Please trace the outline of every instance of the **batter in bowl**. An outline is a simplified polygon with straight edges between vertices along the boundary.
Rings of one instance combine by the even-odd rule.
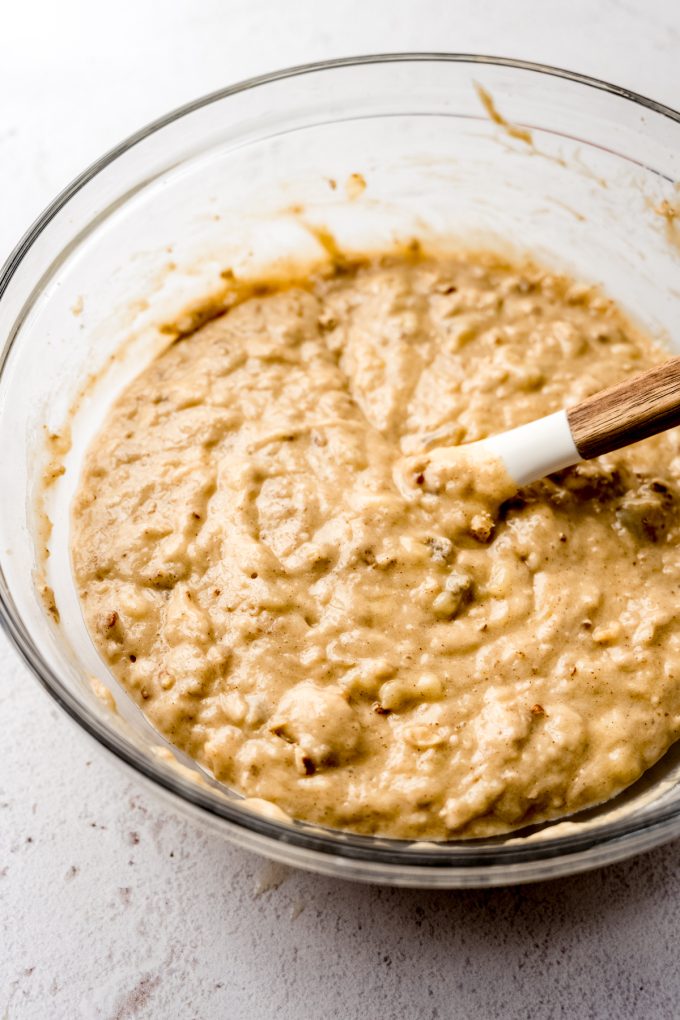
[[[502,474],[476,491],[474,468],[441,480],[399,484],[401,458],[438,445],[467,443],[552,413],[665,358],[602,293],[535,266],[490,255],[380,257],[320,270],[302,281],[249,296],[220,317],[172,343],[119,398],[89,452],[74,507],[72,560],[86,621],[102,657],[158,730],[227,785],[307,820],[359,832],[422,839],[483,837],[563,815],[603,801],[633,782],[680,734],[680,631],[676,625],[680,572],[680,443],[676,430],[514,492]]]

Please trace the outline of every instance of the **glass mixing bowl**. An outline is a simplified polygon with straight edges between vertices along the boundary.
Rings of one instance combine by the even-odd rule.
[[[343,60],[264,76],[196,101],[145,128],[102,158],[60,194],[20,242],[0,276],[0,450],[0,598],[3,623],[16,648],[48,692],[87,733],[172,803],[232,841],[280,861],[334,875],[403,885],[457,887],[512,883],[574,872],[633,855],[680,833],[680,790],[673,751],[625,795],[575,818],[502,838],[435,845],[367,837],[264,817],[166,745],[111,678],[88,638],[78,606],[68,555],[68,508],[86,445],[119,389],[168,341],[158,326],[177,319],[190,302],[221,290],[225,269],[242,276],[321,255],[319,227],[331,232],[344,250],[379,249],[417,237],[434,246],[479,245],[524,252],[601,285],[655,335],[669,343],[673,327],[680,340],[680,195],[680,114],[620,88],[555,69],[506,59],[461,55],[409,54]],[[41,474],[52,457],[52,482],[44,497],[52,534],[39,511]],[[114,714],[92,689],[92,676],[109,686],[118,707]],[[53,589],[60,622],[46,605],[44,585]],[[46,541],[51,551],[43,572],[42,550]]]

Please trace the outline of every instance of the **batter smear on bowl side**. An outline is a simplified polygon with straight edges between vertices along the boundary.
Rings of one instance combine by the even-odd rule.
[[[675,430],[516,491],[502,474],[477,489],[475,465],[403,488],[397,471],[403,457],[438,445],[467,443],[551,413],[664,360],[666,353],[639,332],[601,292],[535,266],[487,254],[449,256],[385,256],[323,269],[303,280],[246,297],[220,317],[171,344],[123,393],[91,447],[73,510],[73,564],[86,622],[105,662],[159,731],[233,789],[274,803],[294,817],[359,832],[429,840],[488,836],[570,813],[607,799],[634,781],[680,734],[680,632],[676,625],[680,580],[680,438]]]

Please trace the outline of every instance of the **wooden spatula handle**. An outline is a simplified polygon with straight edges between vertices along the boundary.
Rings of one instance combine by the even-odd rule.
[[[633,443],[680,424],[680,357],[676,357],[659,366],[609,389],[598,393],[566,412],[574,442],[582,459],[590,459]]]

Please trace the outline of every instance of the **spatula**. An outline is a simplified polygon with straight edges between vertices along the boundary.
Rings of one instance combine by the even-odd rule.
[[[501,461],[518,488],[584,460],[588,460],[636,442],[680,424],[680,356],[590,397],[573,407],[557,412],[507,431],[454,449],[482,455],[486,452]]]

